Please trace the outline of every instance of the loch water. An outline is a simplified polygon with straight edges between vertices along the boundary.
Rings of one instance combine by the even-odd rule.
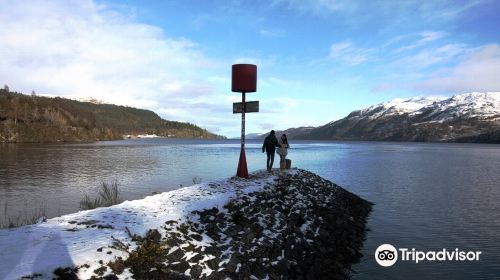
[[[364,256],[359,264],[353,266],[353,279],[500,279],[500,145],[379,142],[297,141],[291,141],[289,155],[293,165],[316,173],[375,204],[367,225],[369,229],[363,250]],[[43,209],[48,217],[79,211],[79,202],[85,194],[94,194],[101,183],[116,180],[125,199],[141,198],[156,192],[168,191],[200,181],[204,182],[226,178],[235,174],[240,146],[238,140],[186,140],[155,138],[75,144],[0,144],[0,219],[10,216],[14,217],[36,208]],[[481,251],[480,261],[412,262],[397,261],[395,265],[386,268],[378,265],[374,258],[375,249],[386,242],[396,247],[428,251],[448,250]],[[246,146],[249,171],[265,168],[265,155],[261,151],[261,140],[249,140]],[[279,156],[274,165],[278,166]]]

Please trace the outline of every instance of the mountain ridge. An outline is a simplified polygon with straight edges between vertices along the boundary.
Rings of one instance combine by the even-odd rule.
[[[500,92],[471,92],[452,96],[448,98],[440,97],[419,97],[407,99],[395,99],[352,112],[346,117],[306,131],[298,131],[292,128],[287,130],[290,134],[290,138],[295,139],[318,140],[356,140],[379,141],[404,141],[427,142],[467,142],[490,143],[500,143]]]

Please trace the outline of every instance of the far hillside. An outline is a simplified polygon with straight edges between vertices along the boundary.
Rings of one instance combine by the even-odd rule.
[[[292,128],[276,134],[286,133],[289,138],[311,140],[353,140],[376,141],[404,141],[429,142],[500,143],[500,92],[474,92],[455,95],[449,98],[441,98],[423,97],[407,99],[397,99],[352,112],[344,118],[318,127],[310,127]],[[268,133],[256,136],[262,139]]]
[[[122,139],[124,135],[154,134],[165,137],[207,139],[220,139],[224,137],[212,133],[193,124],[181,122],[165,120],[152,111],[109,104],[97,104],[89,102],[82,102],[58,97],[52,98],[33,95],[30,96],[15,92],[10,92],[6,89],[0,89],[0,142],[62,142],[108,140]]]

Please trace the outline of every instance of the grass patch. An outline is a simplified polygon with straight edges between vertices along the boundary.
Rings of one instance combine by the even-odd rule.
[[[116,180],[110,183],[103,182],[97,193],[97,197],[93,199],[86,193],[83,198],[79,203],[81,209],[86,210],[94,209],[100,207],[106,207],[118,204],[122,202],[122,201],[117,181]]]
[[[194,184],[200,184],[202,182],[202,178],[196,176],[192,178],[193,185]]]
[[[46,215],[46,207],[43,205],[39,206],[29,209],[27,201],[25,207],[25,211],[15,216],[8,215],[9,209],[8,205],[6,201],[3,208],[4,212],[2,217],[0,217],[0,228],[13,228],[22,226],[26,225],[35,224],[41,220],[44,220]]]

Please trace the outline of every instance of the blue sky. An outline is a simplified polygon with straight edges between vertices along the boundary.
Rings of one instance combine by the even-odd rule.
[[[258,92],[249,94],[248,99],[260,101],[261,113],[248,115],[247,132],[264,132],[268,130],[310,125],[319,125],[344,117],[351,111],[396,98],[437,95],[444,96],[474,91],[500,91],[500,16],[500,1],[337,1],[333,0],[217,1],[94,1],[90,0],[22,1],[0,0],[0,36],[4,41],[0,46],[0,83],[8,84],[14,90],[76,98],[93,97],[107,102],[151,109],[167,119],[192,122],[210,130],[230,137],[239,135],[240,115],[232,115],[231,103],[240,100],[240,94],[230,92],[230,66],[235,63],[253,63],[258,65]]]

